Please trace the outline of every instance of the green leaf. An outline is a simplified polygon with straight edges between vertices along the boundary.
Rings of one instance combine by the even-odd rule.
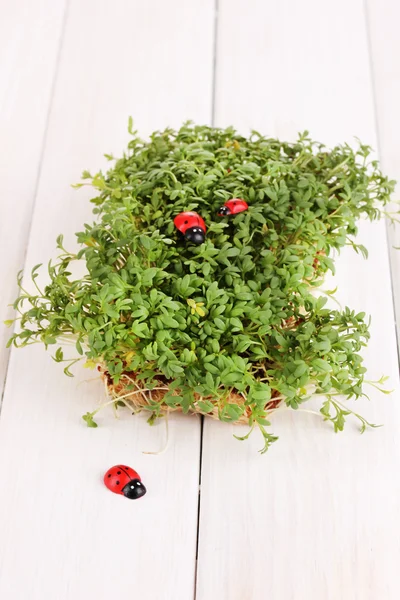
[[[209,414],[209,413],[213,412],[214,406],[211,401],[198,401],[197,405],[199,408],[201,412]]]
[[[323,405],[320,410],[321,414],[328,418],[330,417],[330,401],[328,400],[323,403]]]
[[[272,189],[272,188],[268,186],[269,187],[265,188],[265,192],[269,198],[275,202],[279,201],[278,200],[278,197],[276,191]]]
[[[179,327],[179,323],[174,318],[167,315],[163,315],[161,318],[162,322],[168,327],[172,328],[176,328]]]
[[[58,348],[55,353],[55,356],[52,358],[56,361],[54,362],[62,362],[64,358],[63,352],[62,348]]]
[[[306,363],[303,361],[298,361],[296,362],[297,366],[293,374],[295,376],[294,377],[298,378],[300,377],[307,372],[308,368]]]
[[[86,423],[88,427],[92,428],[96,428],[98,427],[97,423],[93,420],[94,413],[91,413],[87,412],[86,414],[82,416],[82,418]]]
[[[227,421],[237,421],[241,416],[243,414],[244,408],[235,404],[228,403],[224,407],[221,413],[221,419]]]
[[[318,372],[328,372],[332,371],[332,367],[331,366],[327,361],[320,358],[318,358],[313,360],[312,365],[314,369]]]
[[[159,416],[156,412],[153,412],[147,420],[147,423],[151,426],[153,426],[154,425],[156,421]]]
[[[105,341],[107,346],[111,346],[113,342],[113,331],[110,329],[109,328],[105,334]]]
[[[225,324],[223,320],[217,317],[214,320],[215,325],[219,328],[218,329],[224,330],[225,328]]]
[[[244,329],[243,328],[242,322],[237,318],[236,317],[232,317],[231,319],[230,317],[230,324],[231,326],[240,330]]]
[[[74,377],[73,373],[70,370],[70,366],[72,365],[67,365],[64,369],[64,371],[63,369],[65,375],[69,377]]]
[[[243,380],[243,374],[239,372],[230,372],[225,375],[221,374],[221,378],[224,384],[228,385],[232,385]]]
[[[137,336],[142,338],[147,337],[148,329],[147,323],[143,323],[137,321],[132,324],[131,329],[133,333]]]
[[[271,389],[269,385],[265,383],[260,382],[256,382],[251,389],[251,400],[253,400],[258,408],[262,408],[263,409],[271,397]]]
[[[154,278],[160,270],[160,269],[155,267],[151,267],[143,271],[142,276],[142,281],[143,285],[147,286],[152,284]]]

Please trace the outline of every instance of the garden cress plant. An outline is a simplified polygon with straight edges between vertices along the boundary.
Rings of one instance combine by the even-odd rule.
[[[349,245],[366,256],[366,249],[354,242],[358,218],[379,219],[394,185],[383,176],[375,160],[369,161],[370,147],[360,144],[356,150],[345,144],[329,150],[303,133],[295,143],[285,143],[254,132],[246,139],[232,128],[220,129],[186,123],[176,132],[170,129],[154,133],[146,143],[137,136],[130,119],[131,140],[123,157],[115,160],[108,173],[83,173],[84,184],[95,189],[94,206],[95,220],[76,235],[81,248],[76,255],[64,249],[62,236],[56,238],[61,257],[48,267],[50,281],[43,290],[26,291],[19,275],[20,294],[15,303],[21,326],[8,342],[20,347],[37,341],[56,348],[54,360],[66,363],[65,373],[71,375],[70,367],[83,356],[87,366],[99,367],[114,405],[149,410],[153,419],[169,409],[213,415],[224,421],[244,421],[262,431],[265,451],[276,438],[270,431],[269,413],[284,404],[295,410],[313,395],[321,395],[321,415],[341,431],[349,413],[344,399],[361,397],[365,371],[360,351],[369,338],[367,319],[349,308],[334,310],[326,307],[326,298],[315,293],[328,271],[334,271],[333,251]],[[206,241],[198,247],[181,240],[172,220],[182,211],[197,211],[207,223]],[[250,209],[234,216],[218,217],[218,208],[230,198],[243,198]],[[87,274],[75,280],[69,272],[72,261],[86,261]],[[65,360],[62,345],[67,340],[74,342],[78,358]],[[93,412],[83,416],[89,426],[96,426]],[[31,271],[34,284],[40,264]],[[362,429],[369,424],[358,414]]]

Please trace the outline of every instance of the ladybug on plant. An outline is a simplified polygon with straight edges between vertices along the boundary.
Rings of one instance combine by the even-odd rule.
[[[237,198],[233,198],[227,201],[226,201],[224,205],[219,209],[218,214],[220,216],[225,216],[237,214],[246,211],[248,208],[248,204],[243,199]]]
[[[190,212],[183,212],[177,215],[174,219],[174,223],[176,227],[184,236],[187,240],[197,245],[203,244],[205,240],[206,226],[204,220],[195,212],[188,211]]]
[[[104,476],[104,483],[109,490],[117,494],[121,494],[130,499],[137,499],[145,495],[147,490],[141,481],[141,479],[138,473],[130,467],[122,465],[116,465],[107,471]]]

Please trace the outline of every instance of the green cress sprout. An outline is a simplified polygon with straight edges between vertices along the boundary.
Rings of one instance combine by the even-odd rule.
[[[356,150],[344,143],[330,150],[303,133],[294,144],[264,137],[254,130],[249,138],[239,135],[233,128],[221,129],[185,123],[177,132],[170,129],[152,134],[149,141],[142,141],[132,129],[131,118],[129,128],[132,138],[122,159],[107,156],[114,166],[106,173],[83,173],[83,184],[93,186],[95,220],[76,235],[81,248],[76,255],[64,249],[62,236],[57,237],[60,258],[48,267],[50,281],[42,291],[36,283],[39,265],[32,270],[34,292],[27,292],[19,275],[20,294],[14,305],[19,313],[20,327],[8,343],[19,347],[37,342],[56,347],[54,360],[66,363],[65,374],[71,375],[70,367],[84,356],[86,366],[99,368],[112,404],[150,412],[150,422],[167,411],[197,412],[228,422],[243,422],[261,431],[264,441],[263,453],[276,438],[269,430],[271,412],[285,406],[296,410],[312,396],[321,396],[321,416],[333,423],[335,431],[341,430],[349,413],[359,419],[362,431],[369,423],[346,406],[346,399],[362,397],[366,370],[360,353],[370,336],[364,312],[356,314],[351,308],[332,310],[318,290],[328,270],[334,272],[332,252],[348,244],[366,257],[366,249],[354,241],[359,218],[380,219],[395,184],[382,175],[376,160],[369,160],[371,149],[361,143]],[[173,223],[174,217],[184,211],[196,211],[208,225],[205,242],[198,246],[182,241]],[[228,217],[218,216],[218,209],[230,198],[245,199],[249,210]],[[78,280],[69,273],[72,261],[85,261],[87,272]],[[66,341],[74,342],[78,358],[64,358],[63,346]],[[88,426],[94,427],[96,410],[83,416]]]

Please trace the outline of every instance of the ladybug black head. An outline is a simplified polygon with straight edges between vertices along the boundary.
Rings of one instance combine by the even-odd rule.
[[[205,233],[202,228],[198,227],[192,227],[188,229],[187,229],[184,235],[187,240],[197,245],[204,243],[205,239]]]
[[[132,479],[125,485],[122,491],[125,497],[132,499],[137,499],[145,495],[147,490],[140,480],[136,479]]]
[[[224,205],[218,211],[218,215],[222,216],[226,216],[230,214],[231,213],[230,208]]]

